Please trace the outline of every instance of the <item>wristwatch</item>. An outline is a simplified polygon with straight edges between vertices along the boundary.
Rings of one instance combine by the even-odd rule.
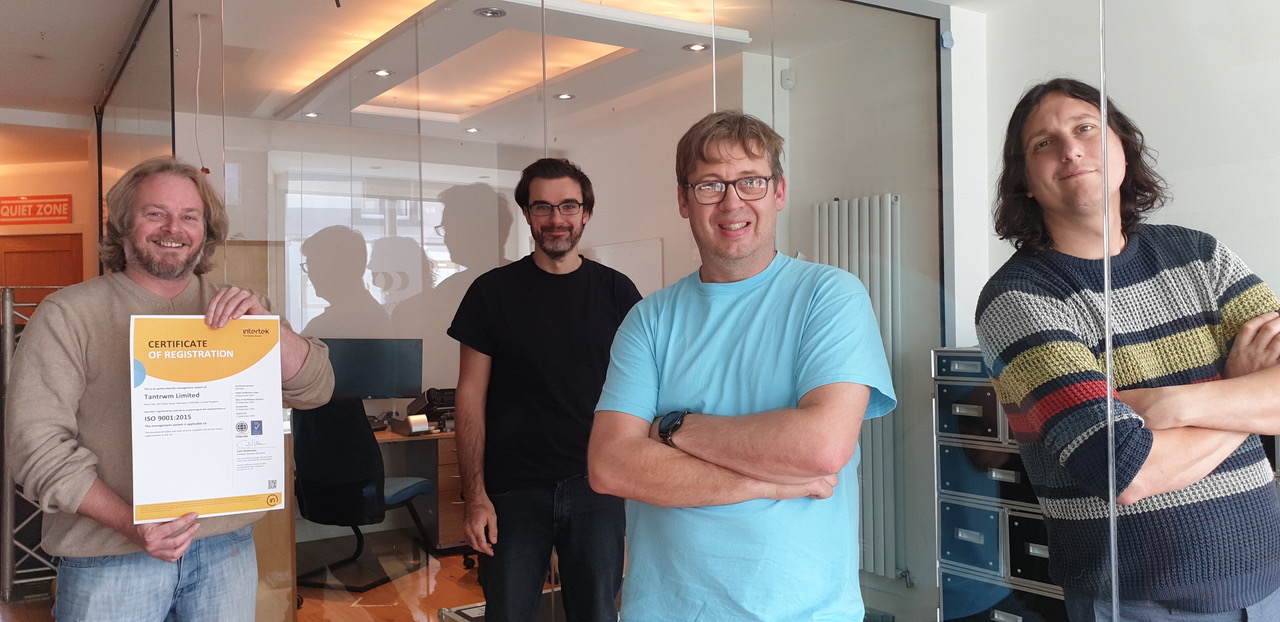
[[[660,440],[665,444],[674,448],[676,447],[672,439],[675,432],[681,427],[684,417],[690,413],[690,411],[672,411],[661,418],[658,427],[658,432]]]

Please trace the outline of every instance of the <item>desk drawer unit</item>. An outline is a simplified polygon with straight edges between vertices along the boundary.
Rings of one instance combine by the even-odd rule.
[[[1047,534],[1044,521],[1041,516],[1018,512],[1010,512],[1007,517],[1008,531],[1009,576],[1016,579],[1034,582],[1047,586],[1053,585],[1049,573],[1049,552]]]
[[[933,351],[935,425],[937,458],[937,488],[939,515],[939,580],[942,591],[942,620],[961,622],[1068,622],[1060,588],[1050,580],[1048,542],[1042,513],[1016,445],[1008,434],[1007,420],[998,403],[978,348],[942,348]]]
[[[935,382],[935,394],[937,402],[937,431],[939,435],[999,442],[1002,438],[1000,426],[1000,414],[994,390],[990,385],[978,385],[947,382]]]
[[[459,470],[456,443],[454,438],[439,439],[437,453],[437,469],[438,523],[437,548],[450,548],[463,544],[465,540],[463,521],[464,510],[461,481]]]
[[[1038,508],[1038,501],[1028,477],[1020,455],[1015,447],[972,444],[954,444],[943,441],[938,444],[939,483],[941,491],[951,492],[1019,503]]]
[[[942,620],[949,622],[1069,622],[1062,598],[1015,589],[1001,583],[944,572],[940,577],[943,596]]]
[[[940,505],[940,544],[942,560],[966,566],[975,570],[1003,577],[1001,551],[1001,513],[997,510],[974,507],[955,502],[943,501]]]

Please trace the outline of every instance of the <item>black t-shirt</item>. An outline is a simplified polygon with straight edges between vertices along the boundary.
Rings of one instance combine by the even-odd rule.
[[[546,485],[587,471],[586,454],[595,407],[605,379],[612,341],[620,323],[640,296],[634,284],[622,273],[586,258],[576,271],[563,275],[550,274],[537,267],[531,255],[478,277],[465,294],[447,334],[493,359],[486,403],[485,480],[488,493],[501,493],[512,489]]]

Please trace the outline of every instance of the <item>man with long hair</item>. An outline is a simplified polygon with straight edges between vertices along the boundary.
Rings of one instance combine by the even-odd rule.
[[[1176,226],[1145,223],[1142,218],[1165,202],[1166,190],[1141,130],[1109,100],[1104,124],[1100,91],[1077,80],[1057,79],[1029,88],[1015,109],[1006,132],[994,230],[1019,250],[986,284],[975,312],[979,337],[995,386],[1045,515],[1050,545],[1050,575],[1063,588],[1072,621],[1112,620],[1111,581],[1118,582],[1120,620],[1201,620],[1280,619],[1280,503],[1272,471],[1256,433],[1280,432],[1280,383],[1273,341],[1280,327],[1277,296],[1232,253],[1208,234]],[[1109,512],[1117,512],[1119,571],[1110,573]],[[1107,312],[1113,317],[1110,337],[1116,395],[1106,394]],[[1114,451],[1116,507],[1110,502],[1108,452]],[[1104,290],[1104,259],[1110,260],[1110,310]],[[1108,437],[1108,397],[1114,400],[1114,437]]]
[[[110,214],[100,256],[109,273],[51,294],[37,307],[18,345],[6,407],[5,458],[18,486],[44,510],[42,548],[59,559],[54,614],[58,620],[189,620],[237,622],[254,619],[257,579],[252,526],[263,512],[201,518],[193,512],[168,522],[133,525],[129,343],[131,315],[202,315],[214,330],[241,316],[270,314],[268,302],[247,290],[219,284],[204,276],[211,270],[213,250],[226,239],[228,222],[222,202],[201,171],[167,156],[144,161],[125,174],[105,196]],[[283,398],[290,407],[314,407],[329,401],[334,379],[324,343],[301,338],[282,322],[280,346]],[[182,477],[182,465],[175,465],[170,477]]]

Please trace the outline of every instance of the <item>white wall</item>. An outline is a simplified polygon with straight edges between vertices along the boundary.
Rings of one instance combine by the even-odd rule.
[[[1280,281],[1280,263],[1274,257],[1274,230],[1280,222],[1271,203],[1280,193],[1280,142],[1271,120],[1280,94],[1280,59],[1270,35],[1280,21],[1280,6],[1273,3],[1129,0],[1106,3],[1106,94],[1142,128],[1149,145],[1159,153],[1157,169],[1170,184],[1173,199],[1151,219],[1207,231],[1225,242],[1274,288]],[[988,13],[990,182],[994,185],[1005,127],[1016,100],[1030,83],[1064,74],[1100,85],[1099,16],[1095,5],[1044,0],[1021,0]],[[998,268],[1012,251],[1011,245],[991,238],[990,270]]]
[[[985,14],[954,8],[950,14],[950,31],[954,47],[943,51],[942,90],[943,100],[950,103],[949,109],[944,107],[944,127],[950,127],[952,133],[943,135],[943,252],[945,292],[946,346],[971,346],[977,343],[974,315],[979,293],[990,275],[987,258],[990,251],[990,186],[988,182],[987,55],[987,30]]]
[[[1000,165],[1000,154],[1009,117],[1021,94],[1031,85],[1055,77],[1072,77],[1097,85],[1100,81],[1100,55],[1098,41],[1098,12],[1096,3],[1049,0],[1020,0],[1001,4],[987,14],[988,160],[990,194],[987,201],[990,272],[997,270],[1013,252],[1011,244],[993,237],[989,216],[994,197],[994,188]]]
[[[1107,4],[1107,93],[1142,129],[1149,145],[1158,151],[1158,170],[1170,185],[1172,200],[1151,219],[1210,232],[1241,256],[1273,289],[1280,287],[1280,259],[1275,250],[1280,211],[1275,205],[1280,192],[1280,131],[1274,122],[1276,101],[1280,101],[1280,54],[1274,45],[1273,32],[1280,23],[1280,4],[1234,1],[1218,2],[1131,0]]]
[[[712,110],[707,71],[697,70],[675,78],[670,83],[628,94],[580,117],[591,122],[561,125],[555,136],[557,144],[570,145],[565,154],[591,176],[597,199],[595,211],[580,244],[585,247],[658,238],[663,240],[662,272],[664,285],[669,285],[698,269],[701,263],[686,220],[680,217],[677,204],[678,188],[675,173],[675,145],[689,126]],[[669,97],[669,87],[690,95],[686,97]]]

